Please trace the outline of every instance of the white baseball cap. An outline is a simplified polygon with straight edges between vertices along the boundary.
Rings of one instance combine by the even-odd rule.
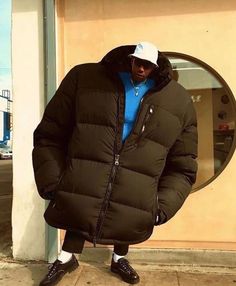
[[[158,50],[156,46],[151,43],[147,42],[141,42],[137,44],[135,50],[133,54],[129,54],[129,57],[134,57],[142,59],[150,62],[157,66],[158,54]]]

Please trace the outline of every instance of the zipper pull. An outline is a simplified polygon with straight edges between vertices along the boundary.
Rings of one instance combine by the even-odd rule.
[[[141,135],[145,130],[146,126],[145,125],[146,123],[149,119],[151,115],[151,113],[152,115],[154,111],[154,107],[152,104],[149,108],[147,113],[145,117],[143,125],[142,124]]]
[[[119,164],[119,159],[120,155],[119,154],[115,154],[115,162],[114,163],[117,167]]]

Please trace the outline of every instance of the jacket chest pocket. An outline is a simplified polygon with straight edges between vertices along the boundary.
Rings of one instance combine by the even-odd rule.
[[[140,133],[140,138],[146,137],[168,148],[172,146],[182,131],[182,125],[178,116],[167,110],[159,106],[155,105],[149,105],[149,115],[148,112],[145,120],[143,121],[147,122],[143,124],[144,126]]]
[[[142,107],[142,108],[137,116],[137,123],[134,129],[134,134],[135,134],[139,137],[141,137],[144,133],[149,122],[154,113],[154,111],[156,107],[152,104],[144,104]]]

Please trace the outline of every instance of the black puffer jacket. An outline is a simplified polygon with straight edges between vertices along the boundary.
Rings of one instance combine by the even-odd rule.
[[[118,75],[117,71],[128,71],[130,67],[130,59],[126,56],[134,51],[135,46],[123,46],[113,50],[106,55],[100,63],[94,63],[75,66],[66,76],[52,99],[47,106],[43,118],[34,133],[33,163],[37,187],[40,195],[47,199],[53,194],[52,199],[45,213],[45,219],[51,226],[80,232],[87,240],[104,244],[124,243],[129,244],[138,243],[147,239],[152,233],[157,214],[159,217],[159,224],[166,222],[178,211],[189,194],[196,175],[197,135],[195,111],[190,97],[182,86],[172,79],[169,61],[160,52],[158,61],[159,67],[152,75],[156,82],[156,86],[144,96],[133,130],[129,136],[122,145],[122,130],[125,104],[123,87]]]

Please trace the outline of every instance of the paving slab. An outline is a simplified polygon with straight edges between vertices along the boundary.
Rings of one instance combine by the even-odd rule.
[[[183,266],[178,265],[172,266],[151,265],[135,263],[131,265],[136,269],[140,276],[140,282],[137,286],[236,286],[236,269],[234,268],[197,267]],[[71,273],[66,274],[63,278],[57,285],[62,286],[124,286],[129,285],[121,280],[117,274],[110,272],[110,266],[108,262],[94,263],[80,262],[80,267]],[[40,282],[48,270],[48,264],[40,262],[18,262],[10,259],[0,260],[0,286],[38,286]]]
[[[116,276],[107,269],[109,268],[99,267],[99,268],[91,266],[84,266],[81,273],[79,278],[75,286],[86,285],[101,286],[99,285],[107,286],[120,286],[125,284]]]
[[[46,271],[47,266],[44,264],[26,264],[8,263],[4,262],[6,263],[0,263],[0,286],[16,286],[14,285],[21,286],[38,286],[43,276]]]
[[[79,268],[78,268],[74,271],[70,273],[67,273],[63,278],[57,285],[58,286],[73,286],[77,285],[77,282],[79,279],[83,270],[83,266],[81,265],[80,264]],[[85,284],[79,284],[82,285],[87,285]]]
[[[152,271],[138,271],[138,272],[140,276],[140,281],[139,286],[179,286],[177,277],[176,272],[162,272],[158,270],[154,270]]]
[[[177,274],[179,282],[179,285],[184,286],[211,286],[236,286],[236,275],[227,274],[221,275],[223,274],[211,273],[203,273],[205,274],[197,273],[184,273],[178,272]]]
[[[105,267],[83,266],[81,273],[77,281],[76,286],[86,285],[101,286],[120,286],[129,285],[126,283],[124,283],[118,275],[111,272],[108,267],[104,268]],[[165,272],[155,271],[138,271],[140,277],[140,281],[139,286],[155,286],[159,285],[164,286],[178,286],[178,282],[177,278],[176,273]]]

